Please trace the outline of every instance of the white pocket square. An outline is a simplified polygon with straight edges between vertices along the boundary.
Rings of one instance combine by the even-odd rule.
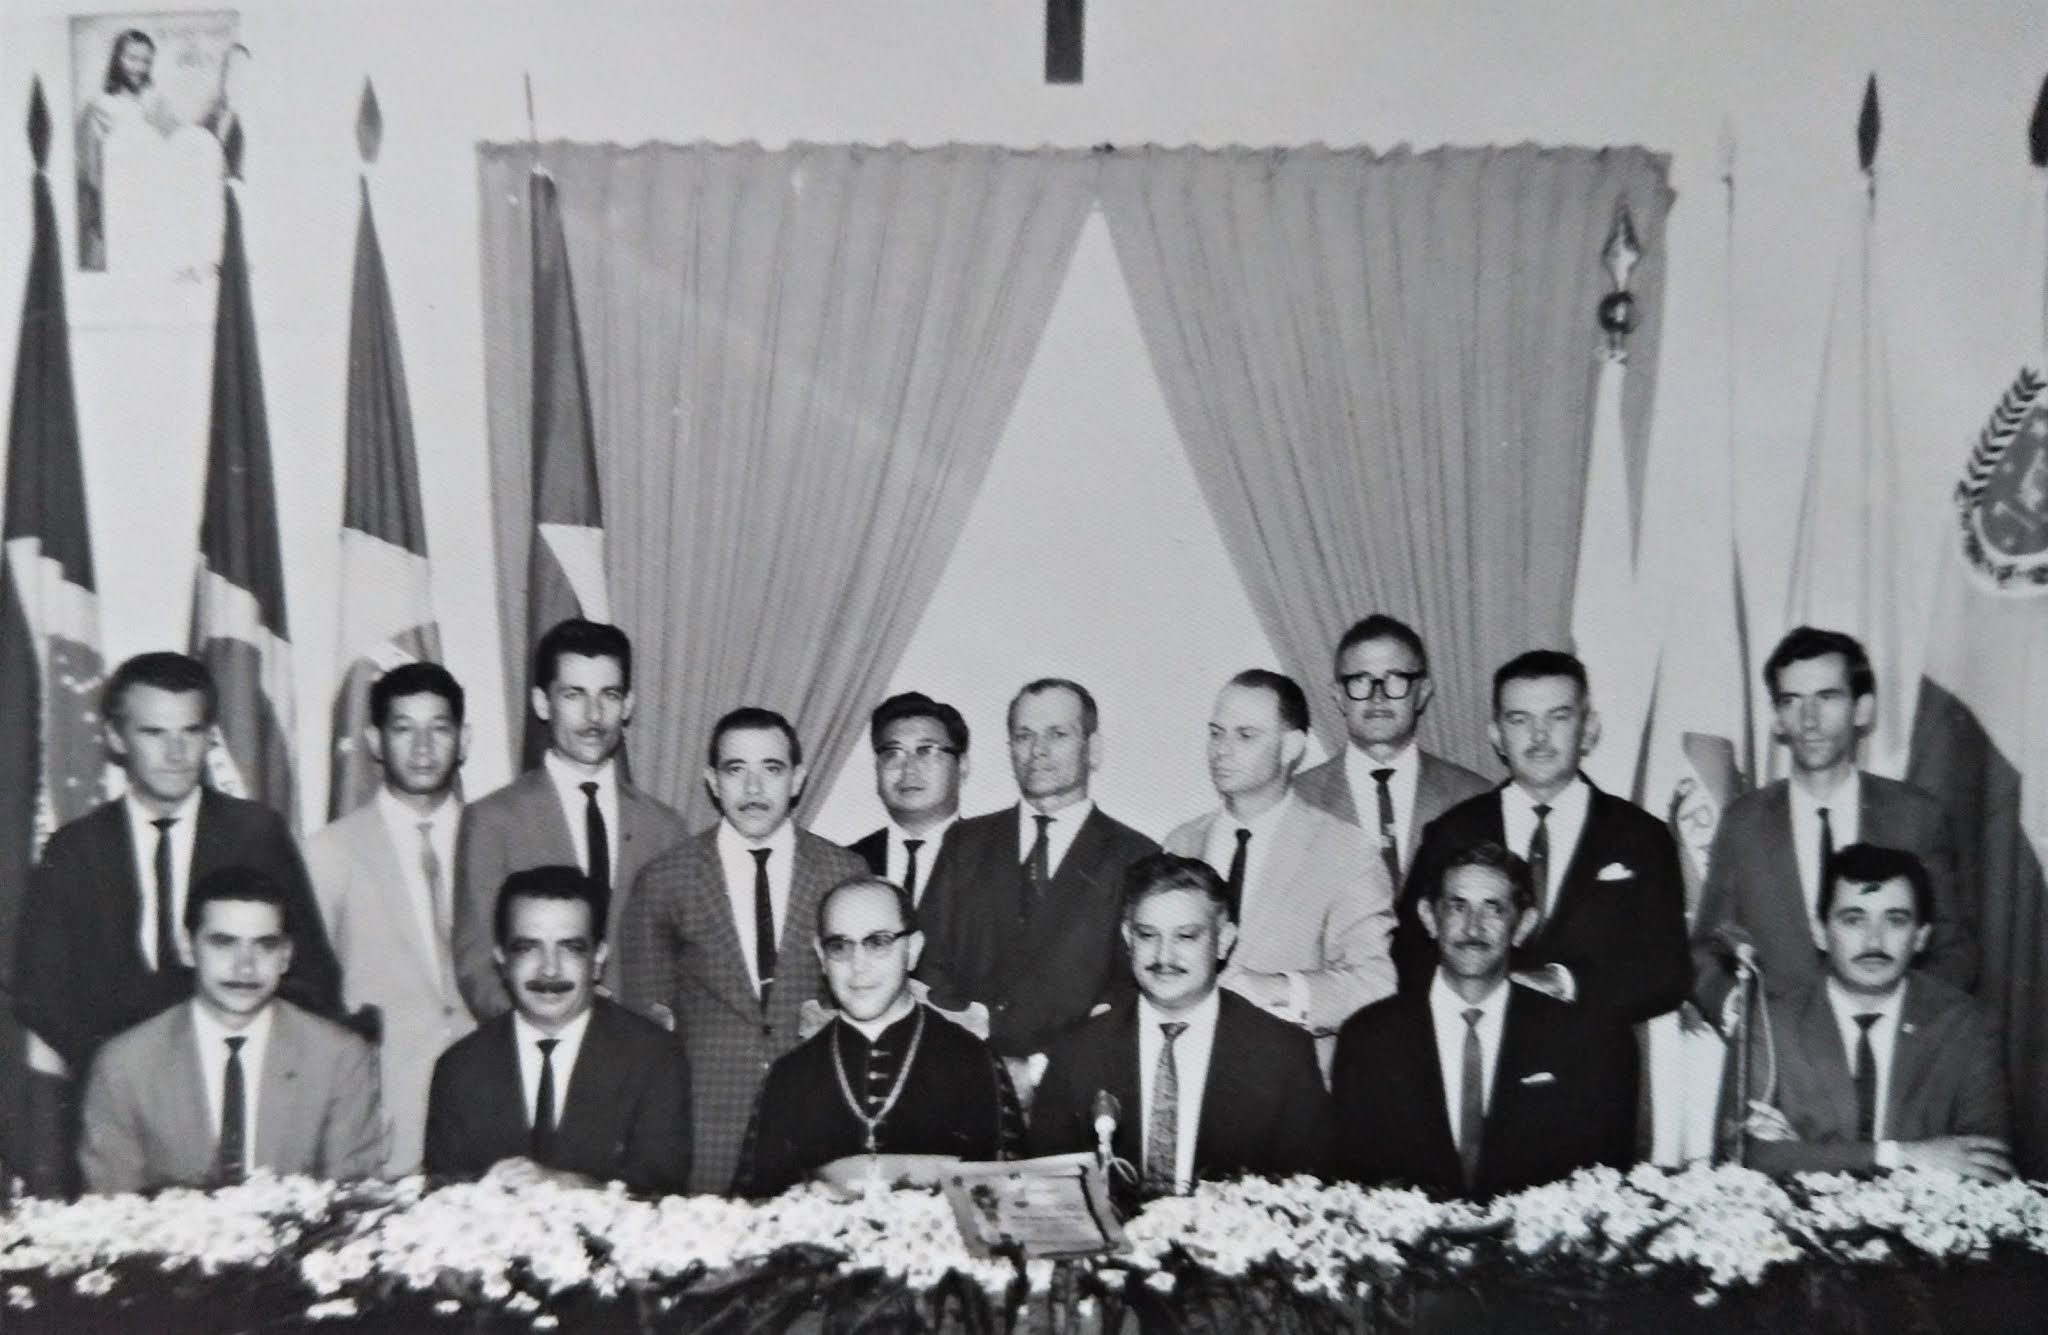
[[[1634,879],[1633,869],[1619,862],[1607,864],[1598,871],[1596,879],[1601,882],[1613,882]]]
[[[1519,1084],[1526,1087],[1533,1087],[1551,1085],[1557,1083],[1557,1078],[1552,1072],[1544,1071],[1531,1074],[1520,1078]]]

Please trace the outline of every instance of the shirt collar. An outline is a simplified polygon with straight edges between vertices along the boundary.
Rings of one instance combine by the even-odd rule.
[[[785,819],[765,840],[754,841],[742,834],[727,820],[721,818],[715,838],[721,852],[739,856],[760,848],[787,854],[793,852],[795,845],[795,824],[793,817]],[[789,865],[786,858],[783,865]]]
[[[1041,812],[1027,801],[1019,800],[1018,807],[1020,830],[1024,833],[1027,846],[1035,836],[1037,816],[1044,815],[1049,817],[1054,827],[1078,828],[1095,809],[1092,797],[1084,797],[1079,800],[1050,813]]]
[[[886,820],[886,830],[892,847],[912,839],[922,840],[925,848],[936,847],[953,825],[958,823],[960,816],[957,810],[943,822],[922,834],[913,834],[892,819]]]
[[[201,785],[193,790],[174,810],[167,814],[169,818],[176,820],[186,830],[192,829],[205,788]],[[139,828],[151,826],[155,820],[164,818],[146,806],[130,790],[123,798],[131,823]]]
[[[1390,767],[1394,772],[1389,782],[1400,783],[1419,772],[1420,754],[1418,744],[1412,739],[1390,760],[1383,761],[1374,758],[1355,742],[1346,744],[1346,765],[1349,772],[1371,783],[1373,770]]]
[[[1455,1017],[1462,1023],[1463,1012],[1476,1006],[1482,1013],[1482,1023],[1491,1023],[1503,1016],[1509,997],[1510,980],[1503,977],[1485,997],[1475,1003],[1468,1001],[1452,990],[1440,967],[1433,975],[1428,994],[1428,1002],[1433,1014],[1440,1018],[1446,1016]]]
[[[884,1036],[898,1029],[915,1018],[920,1004],[912,993],[910,1006],[897,1018],[877,1027],[871,1022],[857,1021],[843,1012],[839,1012],[839,1018],[871,1047],[880,1042]]]
[[[221,1043],[230,1038],[242,1037],[248,1040],[243,1046],[244,1059],[253,1061],[255,1053],[267,1046],[276,1007],[275,998],[264,1005],[247,1026],[239,1030],[229,1028],[216,1017],[201,1000],[195,997],[190,1004],[193,1023],[202,1044]]]
[[[431,812],[423,813],[401,800],[388,785],[379,785],[375,799],[386,822],[394,828],[414,831],[421,823],[432,823],[438,833],[453,825],[459,820],[461,805],[451,790]]]
[[[600,796],[609,796],[616,788],[616,756],[610,757],[593,773],[585,774],[550,748],[543,753],[543,767],[557,786],[565,791],[580,791],[582,783],[594,781],[598,784]]]
[[[1845,988],[1831,975],[1824,981],[1828,1000],[1840,1028],[1846,1031],[1852,1027],[1855,1016],[1874,1013],[1881,1017],[1880,1025],[1887,1027],[1895,1023],[1902,1011],[1903,1002],[1910,979],[1910,973],[1887,997],[1880,1000],[1852,993]]]
[[[1796,781],[1788,781],[1787,786],[1793,810],[1804,817],[1817,820],[1817,811],[1823,807],[1834,813],[1846,810],[1860,810],[1862,781],[1861,770],[1852,770],[1847,778],[1842,781],[1824,798],[1816,798]]]
[[[1569,784],[1547,804],[1550,817],[1559,823],[1568,823],[1582,817],[1590,804],[1591,786],[1582,774],[1577,774]],[[1533,822],[1536,799],[1517,783],[1510,780],[1501,791],[1503,803],[1521,809]]]
[[[568,1022],[558,1034],[548,1034],[534,1025],[515,1009],[511,1013],[517,1041],[523,1045],[551,1038],[558,1039],[564,1047],[578,1047],[586,1032],[596,1004],[594,999],[592,1005],[574,1019]]]
[[[1262,847],[1270,846],[1270,837],[1295,799],[1290,789],[1268,810],[1249,820],[1241,820],[1234,816],[1225,808],[1219,812],[1221,820],[1227,829],[1243,828],[1250,831]]]
[[[1137,997],[1137,1016],[1140,1026],[1156,1026],[1173,1022],[1186,1022],[1191,1030],[1212,1031],[1220,1013],[1220,987],[1212,986],[1208,995],[1189,1009],[1176,1013],[1170,1013],[1159,1008],[1140,992]]]

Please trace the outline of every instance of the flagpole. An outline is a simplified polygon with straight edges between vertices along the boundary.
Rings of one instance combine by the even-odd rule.
[[[1752,651],[1739,531],[1740,517],[1738,462],[1738,406],[1736,236],[1736,173],[1737,143],[1732,123],[1724,118],[1720,145],[1721,175],[1724,197],[1724,341],[1726,460],[1729,529],[1741,715],[1741,768],[1743,784],[1754,786],[1758,781],[1756,726]]]

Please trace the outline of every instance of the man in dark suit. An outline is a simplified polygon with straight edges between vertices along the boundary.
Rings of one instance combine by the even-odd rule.
[[[1349,743],[1340,754],[1298,774],[1294,791],[1306,803],[1372,833],[1394,888],[1401,886],[1422,831],[1435,818],[1459,802],[1482,793],[1492,786],[1481,775],[1419,748],[1415,735],[1433,694],[1426,646],[1414,629],[1392,616],[1375,613],[1350,626],[1336,646],[1333,694],[1345,720]]]
[[[1583,666],[1568,653],[1542,650],[1522,654],[1496,671],[1490,739],[1511,773],[1501,788],[1461,803],[1429,825],[1407,881],[1393,947],[1403,990],[1425,989],[1435,973],[1437,952],[1421,912],[1422,899],[1441,882],[1444,867],[1459,852],[1483,841],[1518,850],[1531,867],[1535,922],[1510,957],[1516,981],[1562,999],[1638,1022],[1674,1009],[1687,995],[1689,975],[1682,876],[1675,845],[1665,825],[1631,803],[1598,790],[1578,772],[1578,762],[1597,742],[1599,731]]]
[[[877,794],[888,814],[888,823],[849,846],[866,861],[871,872],[905,888],[915,904],[922,902],[930,873],[947,833],[959,819],[959,790],[969,771],[969,728],[957,708],[913,691],[888,698],[872,712],[869,730],[875,757]]]
[[[923,908],[928,943],[919,974],[930,986],[933,1003],[955,1010],[979,1002],[991,1013],[991,1044],[1006,1058],[1026,1102],[1048,1044],[1099,1006],[1129,994],[1130,973],[1120,951],[1118,917],[1123,874],[1130,864],[1159,848],[1153,841],[1103,814],[1089,798],[1090,776],[1101,760],[1097,704],[1084,687],[1049,677],[1026,684],[1010,702],[1007,720],[1011,763],[1023,800],[1017,806],[961,821],[948,837]]]
[[[549,743],[541,765],[466,807],[458,837],[452,947],[461,993],[478,1020],[505,1013],[511,1004],[494,961],[493,908],[500,885],[512,871],[543,865],[575,865],[602,884],[608,893],[607,929],[616,940],[625,898],[641,869],[656,855],[682,840],[687,832],[678,813],[634,787],[620,772],[618,757],[633,710],[631,643],[618,627],[572,618],[546,631],[535,651],[531,705],[548,730]]]
[[[1778,643],[1762,670],[1774,707],[1774,735],[1790,753],[1791,775],[1738,798],[1726,808],[1713,842],[1692,938],[1696,996],[1706,1016],[1719,1018],[1734,981],[1733,962],[1738,945],[1753,951],[1769,991],[1799,991],[1818,984],[1825,972],[1814,946],[1826,855],[1861,840],[1912,851],[1927,870],[1934,895],[1925,969],[1962,989],[1974,984],[1977,964],[1974,921],[1956,881],[1954,841],[1940,801],[1919,788],[1862,771],[1856,765],[1856,747],[1874,719],[1876,682],[1867,654],[1857,640],[1839,632],[1799,626]]]
[[[1951,984],[1911,966],[1932,936],[1933,883],[1926,867],[1909,851],[1856,843],[1835,853],[1820,907],[1822,923],[1814,935],[1823,948],[1826,971],[1822,980],[1772,1002],[1776,1081],[1775,1095],[1752,1101],[1747,1126],[1752,1138],[1747,1162],[1768,1172],[1842,1171],[1916,1166],[1997,1183],[2013,1176],[2009,1143],[2010,1108],[1995,1020],[1983,1007]]]
[[[1510,952],[1536,928],[1529,867],[1496,842],[1473,845],[1448,858],[1419,904],[1420,918],[1439,959],[1428,985],[1372,1005],[1353,1017],[1340,1032],[1332,1078],[1344,1175],[1361,1183],[1410,1185],[1441,1194],[1485,1197],[1556,1180],[1593,1163],[1625,1167],[1633,1156],[1636,1113],[1636,1055],[1630,1029],[1612,1013],[1564,1003],[1510,980]]]
[[[623,1183],[636,1193],[669,1194],[684,1191],[691,1168],[691,1070],[672,1034],[594,992],[606,960],[602,890],[573,866],[524,869],[507,877],[494,908],[497,955],[514,1008],[452,1045],[435,1064],[428,1105],[423,1164],[428,1173]]]
[[[193,994],[190,945],[180,929],[188,888],[216,869],[237,864],[264,873],[290,901],[296,944],[281,984],[281,995],[317,1015],[334,1015],[339,1007],[339,970],[321,924],[301,858],[281,815],[266,807],[201,787],[215,720],[216,687],[205,665],[181,653],[153,652],[133,657],[117,667],[101,695],[106,745],[126,776],[128,793],[57,830],[46,846],[23,903],[17,952],[17,1012],[29,1035],[30,1063],[46,1094],[59,1105],[57,1125],[69,1126],[70,1079],[81,1076],[101,1042]],[[26,1175],[38,1191],[60,1193],[68,1185],[72,1147],[67,1133],[63,1144],[44,1145]]]
[[[716,827],[684,841],[647,864],[633,890],[619,936],[621,1000],[678,1032],[690,1059],[694,1083],[692,1192],[726,1192],[734,1181],[745,1130],[762,1081],[772,1063],[797,1044],[803,1003],[826,999],[820,963],[808,946],[819,900],[835,885],[866,870],[856,854],[796,827],[791,815],[806,778],[800,741],[786,718],[770,710],[744,706],[725,715],[713,728],[704,778],[723,817]]]
[[[1116,1109],[1110,1149],[1135,1175],[1139,1195],[1186,1192],[1196,1180],[1251,1174],[1274,1177],[1327,1171],[1332,1153],[1330,1108],[1309,1034],[1218,985],[1220,969],[1237,940],[1225,883],[1201,860],[1159,852],[1139,860],[1126,871],[1120,927],[1135,973],[1137,995],[1088,1020],[1054,1042],[1030,1123],[1029,1144],[1036,1155],[1096,1149],[1095,1107],[1101,1094]]]

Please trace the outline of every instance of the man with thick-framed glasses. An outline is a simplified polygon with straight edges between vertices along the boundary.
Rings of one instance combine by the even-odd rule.
[[[756,1102],[735,1182],[735,1195],[775,1196],[819,1169],[846,1160],[828,1174],[846,1179],[931,1181],[943,1163],[1013,1158],[1022,1144],[1022,1118],[1003,1064],[982,1040],[917,998],[908,979],[924,948],[914,905],[903,887],[878,876],[856,876],[837,885],[819,901],[814,948],[838,1011],[828,1024],[772,1065]]]
[[[871,872],[904,887],[918,904],[947,833],[959,820],[959,790],[968,773],[970,730],[957,708],[914,691],[886,698],[871,714],[870,736],[875,758],[877,794],[887,814],[887,824],[848,846],[866,861]]]

